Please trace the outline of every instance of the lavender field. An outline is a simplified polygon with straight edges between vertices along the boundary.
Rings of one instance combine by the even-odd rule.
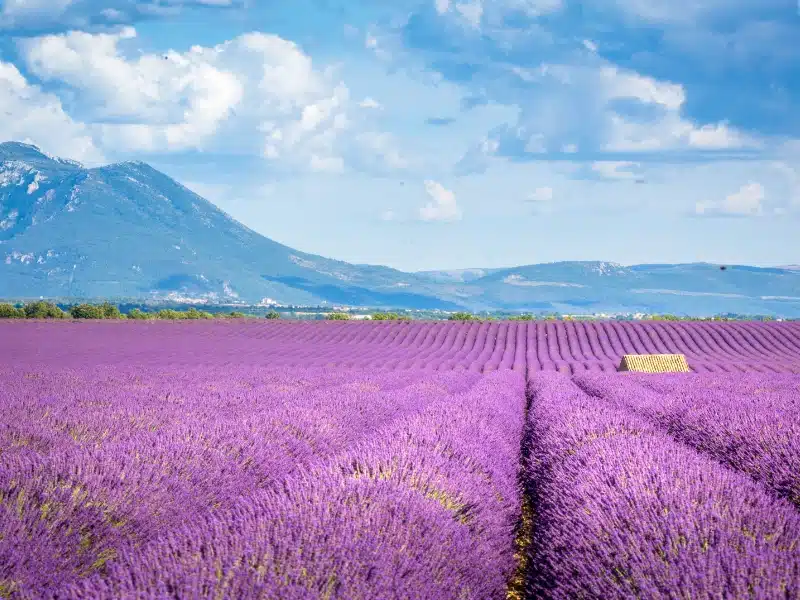
[[[318,323],[25,322],[0,324],[0,598],[488,599],[501,598],[800,598],[800,327],[793,323]],[[693,373],[656,375],[613,372],[623,353],[685,353]]]

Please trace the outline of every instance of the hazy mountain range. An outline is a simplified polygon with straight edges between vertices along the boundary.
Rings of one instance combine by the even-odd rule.
[[[270,240],[231,218],[216,206],[152,167],[138,161],[87,169],[72,161],[49,156],[33,146],[12,142],[0,144],[0,298],[67,297],[125,299],[205,299],[212,302],[238,301],[312,305],[319,304],[453,310],[521,310],[575,313],[602,312],[652,312],[700,315],[727,312],[800,316],[800,267],[794,265],[772,268],[703,264],[623,266],[606,262],[566,262],[497,269],[472,269],[408,273],[382,266],[356,265],[304,253]]]

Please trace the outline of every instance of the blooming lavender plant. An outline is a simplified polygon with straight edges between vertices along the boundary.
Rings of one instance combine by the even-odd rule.
[[[440,590],[457,587],[470,597],[500,597],[510,568],[514,525],[519,504],[515,477],[524,405],[524,379],[510,370],[479,383],[480,375],[460,373],[424,374],[414,371],[379,374],[302,370],[271,372],[244,368],[175,373],[106,368],[94,373],[67,371],[46,374],[7,369],[2,375],[10,391],[0,434],[3,463],[0,472],[0,504],[7,518],[0,527],[0,582],[26,597],[103,597],[163,597],[165,581],[189,597],[206,588],[242,597],[264,597],[260,589],[299,598],[326,594],[328,557],[339,553],[335,590],[354,590],[381,571],[380,586],[400,585]],[[218,555],[231,579],[215,580],[214,561],[199,564],[163,554],[171,543],[196,544],[205,536],[216,551],[230,547],[231,553]],[[278,581],[236,563],[245,556],[256,561],[266,551],[286,556],[271,566],[285,574]],[[408,578],[399,581],[376,551],[404,536],[418,544],[412,553],[402,544],[392,550]],[[461,554],[419,562],[437,538],[443,545],[458,542]],[[351,548],[346,542],[356,531],[360,537],[380,534],[382,542]],[[400,465],[394,476],[366,476],[394,463]],[[371,561],[371,571],[350,570],[352,560]],[[285,545],[293,537],[302,537],[305,554]],[[470,552],[474,566],[460,570],[453,561],[467,559]],[[243,534],[243,513],[253,536]],[[331,544],[315,542],[324,531]],[[404,526],[417,521],[421,530]]]
[[[676,439],[761,482],[773,493],[790,501],[800,508],[800,379],[790,375],[764,375],[752,373],[735,375],[667,375],[655,377],[633,373],[622,378],[603,375],[584,375],[576,379],[577,384],[588,393],[630,410],[652,421]]]
[[[790,503],[772,498],[759,484],[676,441],[644,419],[580,390],[568,378],[540,373],[529,382],[533,400],[529,417],[533,440],[528,463],[529,490],[534,500],[535,519],[527,593],[532,597],[565,598],[795,598],[800,594],[800,516]]]
[[[216,320],[191,322],[135,321],[77,323],[0,322],[0,352],[7,364],[74,367],[129,364],[152,367],[167,364],[180,368],[201,365],[254,365],[383,369],[467,370],[482,372],[504,369],[577,373],[588,371],[615,371],[623,354],[684,353],[693,371],[738,372],[800,372],[800,327],[797,323],[677,322],[568,321],[510,322],[301,322]]]

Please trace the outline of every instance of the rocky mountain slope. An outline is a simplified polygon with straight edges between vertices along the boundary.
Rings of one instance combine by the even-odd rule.
[[[297,251],[254,232],[184,186],[146,164],[132,161],[88,170],[75,162],[49,156],[33,146],[12,142],[0,144],[0,298],[67,297],[125,298],[261,302],[313,305],[323,304],[449,310],[480,310],[503,309],[577,313],[600,312],[666,312],[697,315],[730,312],[800,316],[800,271],[796,267],[764,268],[730,265],[724,270],[710,264],[622,266],[603,262],[566,262],[507,268],[407,273],[381,266],[354,265]]]

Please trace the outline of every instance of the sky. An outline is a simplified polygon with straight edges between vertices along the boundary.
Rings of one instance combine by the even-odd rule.
[[[699,262],[775,266],[800,262],[800,9],[794,0],[43,0],[0,0],[0,141],[22,141],[90,166],[141,159],[183,183],[256,231],[299,250],[360,264],[382,264],[405,270],[488,268],[567,260],[605,260],[623,264]]]

